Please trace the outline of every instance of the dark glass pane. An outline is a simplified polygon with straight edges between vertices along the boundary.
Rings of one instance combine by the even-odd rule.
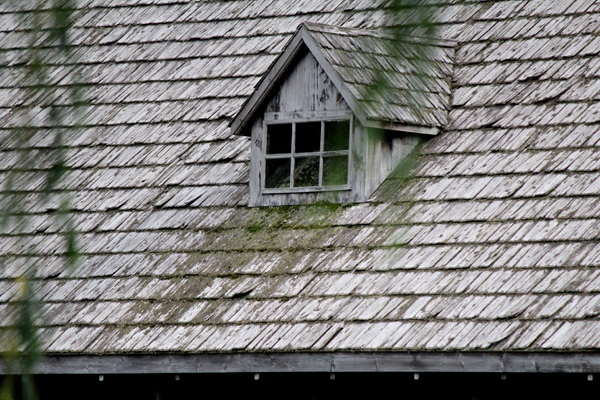
[[[296,137],[295,152],[298,153],[312,152],[316,152],[320,151],[321,125],[321,121],[316,122],[302,123],[296,123]]]
[[[345,185],[348,181],[348,156],[334,156],[330,157],[323,157],[323,186]]]
[[[319,157],[303,157],[301,158],[296,158],[295,161],[294,186],[297,187],[301,187],[318,186],[319,182]]]
[[[292,124],[278,124],[274,125],[267,125],[267,154],[282,154],[291,153],[292,129]]]
[[[325,130],[324,147],[324,151],[349,150],[349,141],[350,121],[346,120],[347,121],[331,121],[325,122]]]
[[[291,159],[286,158],[284,159],[270,159],[266,160],[266,171],[265,188],[281,188],[290,187],[290,181]]]

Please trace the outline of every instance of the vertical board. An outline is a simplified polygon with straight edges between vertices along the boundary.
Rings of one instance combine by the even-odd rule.
[[[263,135],[263,117],[254,118],[251,129],[251,154],[250,165],[249,188],[249,206],[258,206],[262,205],[262,198],[260,192],[263,169],[262,145]]]
[[[310,52],[304,51],[298,56],[297,61],[291,69],[284,77],[273,94],[267,100],[266,112],[282,113],[291,116],[305,116],[310,113],[350,112],[350,108],[318,62]]]
[[[365,194],[367,198],[372,194],[399,164],[416,146],[420,142],[420,137],[416,134],[392,132],[373,128],[367,128],[368,147],[367,151],[366,180]]]

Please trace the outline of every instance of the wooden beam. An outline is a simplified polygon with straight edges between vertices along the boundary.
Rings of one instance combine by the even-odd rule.
[[[367,127],[390,130],[394,131],[412,133],[420,134],[430,136],[435,136],[440,132],[439,128],[433,127],[428,127],[396,123],[392,122],[372,120],[370,118],[366,123]]]
[[[367,118],[358,101],[346,86],[341,78],[330,63],[329,63],[318,44],[314,40],[307,29],[302,25],[300,32],[304,42],[312,54],[326,73],[349,106],[354,114],[364,126],[367,122]]]
[[[303,43],[302,36],[299,31],[294,36],[283,52],[274,64],[261,80],[253,94],[244,105],[239,113],[235,118],[231,124],[231,131],[233,135],[241,134],[242,130],[250,120],[266,98],[270,94],[271,90],[281,76],[286,72],[287,68],[298,53]]]
[[[408,372],[413,373],[440,372],[526,373],[600,373],[600,353],[589,352],[575,353],[446,353],[344,353],[337,353],[260,353],[173,355],[114,355],[98,356],[66,355],[48,356],[42,359],[36,367],[36,374],[148,374],[171,373],[238,373],[247,372],[256,373],[265,372]],[[6,374],[6,366],[0,361],[0,374]]]

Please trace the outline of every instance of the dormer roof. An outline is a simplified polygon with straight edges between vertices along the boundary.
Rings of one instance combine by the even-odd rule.
[[[450,75],[454,50],[452,41],[426,40],[417,37],[406,39],[418,43],[424,54],[406,54],[415,47],[398,43],[393,34],[375,30],[357,29],[310,23],[303,23],[280,56],[257,86],[254,92],[231,123],[232,134],[247,134],[246,127],[303,47],[308,48],[332,81],[361,123],[366,126],[434,135],[446,124],[450,95]],[[426,55],[434,62],[428,64],[420,71],[415,71],[414,64],[405,60]],[[373,82],[377,82],[377,90],[373,89]]]

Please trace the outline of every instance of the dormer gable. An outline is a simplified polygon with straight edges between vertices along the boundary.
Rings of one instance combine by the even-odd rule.
[[[425,137],[436,135],[445,123],[450,92],[449,65],[451,58],[451,47],[444,43],[424,44],[437,50],[436,68],[430,68],[432,85],[425,91],[416,86],[410,68],[401,66],[394,50],[394,37],[375,31],[342,28],[306,23],[301,26],[284,51],[264,77],[231,124],[232,133],[251,136],[250,206],[306,204],[317,201],[348,203],[365,201],[409,152]],[[370,93],[375,78],[381,83],[377,93]]]

